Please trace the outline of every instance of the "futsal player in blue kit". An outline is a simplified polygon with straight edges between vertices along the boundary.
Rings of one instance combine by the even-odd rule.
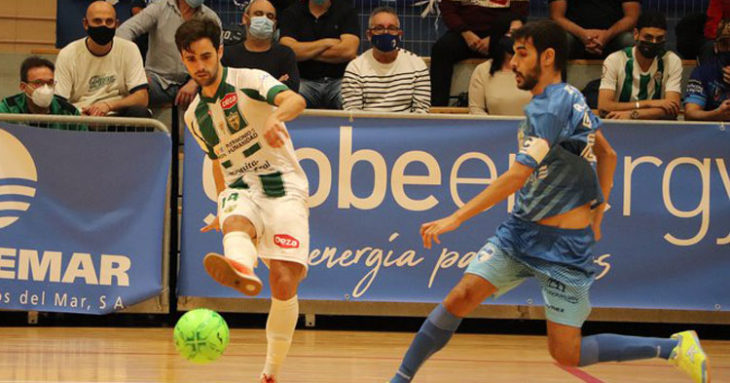
[[[567,44],[564,31],[550,19],[529,23],[513,34],[515,53],[511,62],[520,89],[532,91],[533,99],[525,108],[526,120],[518,130],[519,152],[513,165],[487,188],[450,216],[423,224],[420,230],[426,249],[439,242],[439,235],[457,229],[463,222],[517,193],[514,211],[478,253],[460,281],[430,314],[416,335],[391,383],[411,382],[424,361],[446,345],[464,317],[492,295],[501,295],[531,276],[539,281],[545,303],[549,352],[558,363],[569,366],[586,366],[601,362],[661,358],[666,359],[691,376],[694,382],[710,383],[709,362],[694,331],[683,331],[665,339],[605,334],[582,337],[581,326],[590,313],[589,292],[593,279],[591,246],[600,238],[601,221],[612,186],[617,156],[599,129],[601,121],[593,114],[578,89],[562,82],[561,73],[566,64]]]

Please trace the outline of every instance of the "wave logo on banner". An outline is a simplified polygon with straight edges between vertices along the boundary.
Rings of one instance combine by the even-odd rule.
[[[28,210],[31,202],[36,193],[37,172],[35,164],[31,155],[22,142],[5,130],[0,129],[0,152],[6,160],[0,162],[0,229],[10,226],[20,218],[20,214]]]

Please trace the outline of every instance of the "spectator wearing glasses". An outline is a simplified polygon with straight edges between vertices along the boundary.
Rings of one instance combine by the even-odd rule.
[[[724,18],[718,25],[714,46],[714,56],[702,63],[693,70],[686,88],[685,103],[685,120],[730,121],[730,20]]]
[[[291,48],[296,54],[301,79],[299,92],[306,100],[307,108],[342,109],[341,82],[347,64],[356,57],[359,45],[360,24],[357,13],[347,0],[310,0],[303,3],[298,2],[286,9],[280,18],[281,34],[280,43]]]
[[[224,53],[222,59],[222,65],[228,67],[261,69],[276,78],[290,89],[296,92],[299,90],[299,73],[295,54],[290,48],[276,43],[273,38],[277,25],[277,10],[269,0],[253,0],[246,8],[243,17],[243,23],[246,28],[246,38],[242,43],[224,47]]]
[[[599,90],[598,107],[604,117],[611,119],[675,119],[679,113],[681,92],[682,64],[681,59],[674,53],[666,49],[666,37],[667,27],[666,18],[663,14],[655,12],[646,12],[641,15],[634,31],[635,45],[613,53],[606,58],[603,65],[603,73]]]
[[[20,87],[21,93],[3,99],[0,103],[0,113],[15,114],[39,114],[62,115],[80,115],[78,109],[63,99],[54,95],[55,82],[54,77],[54,64],[48,60],[37,56],[32,56],[27,58],[22,62],[20,70]],[[74,124],[65,124],[51,123],[43,126],[55,129],[70,130],[87,130],[86,126]]]
[[[422,59],[413,53],[398,47],[403,32],[400,27],[400,22],[394,9],[387,7],[379,7],[372,12],[369,18],[369,28],[365,34],[373,47],[349,63],[345,71],[342,83],[343,109],[348,110],[361,110],[370,111],[428,113],[430,106],[430,85],[428,69]]]

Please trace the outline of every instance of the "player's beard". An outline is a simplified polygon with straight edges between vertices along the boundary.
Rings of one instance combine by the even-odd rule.
[[[529,91],[533,89],[537,84],[541,75],[541,67],[537,63],[530,73],[522,73],[516,70],[513,71],[518,75],[521,76],[523,80],[521,84],[518,83],[518,89],[525,90]]]
[[[208,76],[209,77],[199,80],[195,79],[199,86],[206,87],[212,85],[216,80],[219,68],[219,64],[212,73],[206,70],[202,71],[205,72]]]

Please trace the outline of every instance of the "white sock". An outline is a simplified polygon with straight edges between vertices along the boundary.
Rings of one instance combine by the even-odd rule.
[[[298,297],[294,295],[291,299],[284,301],[273,298],[270,309],[266,327],[267,341],[268,341],[266,361],[262,374],[265,374],[270,377],[276,377],[282,364],[288,353],[298,318],[299,310]]]
[[[234,231],[224,235],[223,242],[224,253],[225,257],[233,260],[239,262],[253,271],[257,256],[257,250],[251,238],[247,233],[240,231]]]

